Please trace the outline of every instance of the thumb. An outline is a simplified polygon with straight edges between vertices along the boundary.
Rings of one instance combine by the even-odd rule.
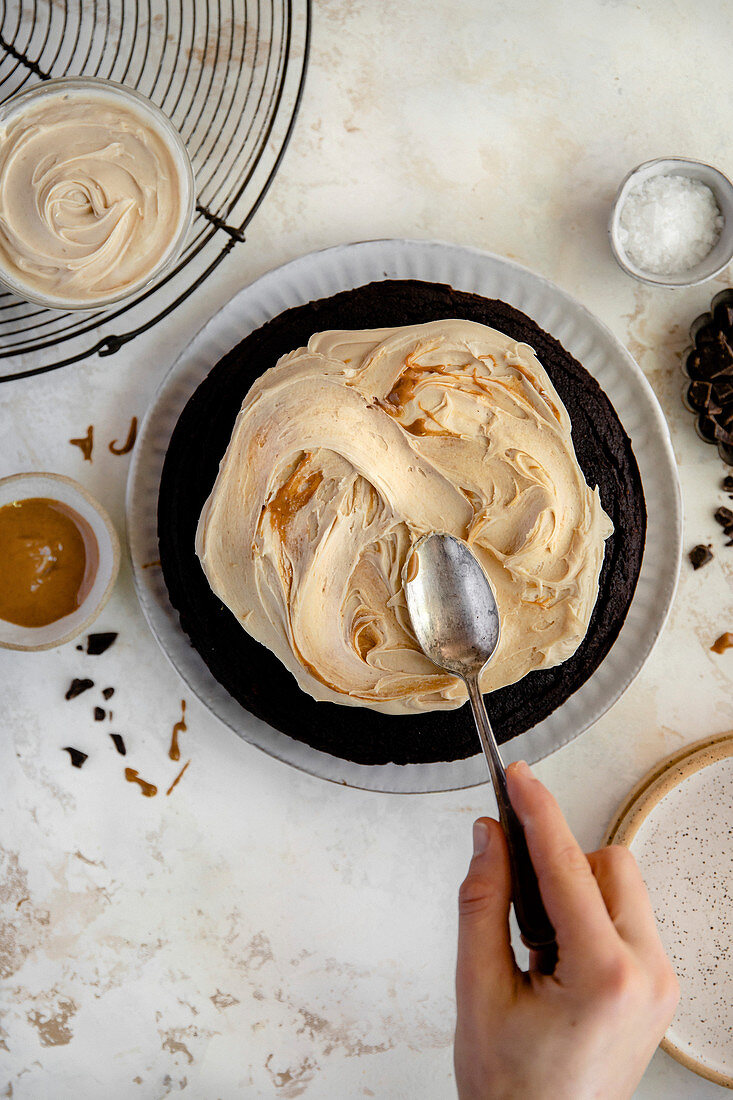
[[[491,1003],[504,1003],[513,986],[518,972],[511,945],[508,919],[511,899],[511,881],[508,851],[503,831],[498,822],[489,818],[482,818],[474,823],[474,852],[467,875],[459,890],[459,923],[456,983],[457,1002],[459,1015],[477,1010],[484,1012]]]

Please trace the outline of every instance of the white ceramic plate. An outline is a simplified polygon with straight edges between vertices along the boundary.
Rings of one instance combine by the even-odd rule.
[[[336,782],[379,791],[420,792],[461,788],[487,782],[486,767],[482,755],[459,761],[425,764],[364,766],[336,758],[287,737],[251,715],[216,681],[181,629],[158,566],[157,504],[160,475],[170,436],[189,397],[220,358],[249,333],[288,308],[377,280],[408,278],[447,283],[456,289],[500,299],[518,308],[555,337],[595,377],[612,402],[630,438],[641,474],[648,512],[647,538],[640,577],[625,623],[609,654],[587,682],[547,718],[501,748],[505,762],[523,758],[533,763],[579,735],[609,709],[639,673],[665,623],[675,590],[680,564],[682,516],[678,476],[667,426],[656,398],[638,366],[615,336],[576,300],[545,279],[510,261],[478,250],[438,242],[399,240],[364,241],[312,253],[270,272],[239,293],[202,330],[175,363],[151,404],[140,432],[129,475],[127,499],[127,525],[135,582],[142,609],[158,642],[188,686],[210,710],[242,737],[270,754],[308,772]]]
[[[662,1043],[665,1050],[690,1069],[719,1084],[733,1089],[733,1034],[729,1025],[733,1008],[733,954],[730,947],[733,927],[730,898],[733,887],[733,852],[729,838],[733,816],[733,735],[728,734],[689,747],[652,771],[637,787],[635,794],[623,806],[610,833],[610,841],[630,847],[641,867],[658,923],[660,935],[677,973],[681,988],[680,1004]]]

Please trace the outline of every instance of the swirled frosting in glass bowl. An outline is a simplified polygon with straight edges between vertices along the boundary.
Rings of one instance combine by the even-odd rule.
[[[148,102],[124,88],[99,80],[60,81],[44,86],[5,105],[0,116],[0,276],[19,293],[51,305],[86,308],[123,298],[148,281],[170,258],[191,217],[190,170],[183,146],[169,122]]]
[[[450,319],[391,329],[322,332],[282,359],[255,382],[244,400],[215,484],[199,519],[195,546],[210,586],[253,638],[270,648],[313,698],[398,714],[459,707],[466,699],[463,683],[429,663],[412,634],[401,582],[402,569],[417,538],[430,531],[447,531],[469,542],[494,586],[501,617],[501,641],[481,681],[484,692],[514,683],[533,670],[555,666],[573,655],[585,636],[597,596],[605,540],[613,531],[597,491],[587,485],[574,453],[569,416],[533,349],[479,323]]]

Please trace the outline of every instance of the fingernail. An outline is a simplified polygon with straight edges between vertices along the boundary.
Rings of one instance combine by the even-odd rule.
[[[525,777],[530,778],[534,778],[532,771],[526,761],[521,760],[509,766]]]
[[[485,822],[478,820],[473,824],[473,855],[476,856],[484,853],[487,849],[489,845],[489,831]]]

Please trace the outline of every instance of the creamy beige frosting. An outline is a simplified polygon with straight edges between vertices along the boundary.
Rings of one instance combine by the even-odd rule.
[[[0,265],[29,291],[75,302],[93,302],[121,294],[144,281],[169,250],[181,229],[183,196],[180,173],[169,146],[153,123],[119,97],[98,93],[60,92],[13,116],[0,128]]]
[[[494,586],[501,618],[501,642],[481,681],[485,692],[513,683],[532,670],[554,666],[571,656],[584,638],[597,595],[605,541],[613,530],[596,490],[588,487],[574,454],[569,415],[531,348],[483,325],[462,320],[443,320],[403,328],[319,333],[259,378],[245,398],[214,487],[199,520],[196,549],[211,587],[253,637],[271,649],[312,697],[398,714],[457,707],[466,699],[463,683],[433,666],[417,647],[410,625],[400,576],[413,542],[428,531],[448,531],[468,541]]]

